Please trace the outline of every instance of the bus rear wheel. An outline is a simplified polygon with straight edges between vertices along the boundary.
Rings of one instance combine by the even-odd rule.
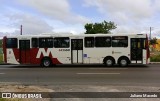
[[[106,66],[110,67],[114,65],[114,60],[111,58],[106,58],[104,62]]]
[[[119,65],[123,67],[126,67],[128,64],[128,59],[127,58],[123,58],[119,60]]]
[[[41,63],[43,67],[48,67],[52,65],[51,59],[49,58],[45,58],[41,61],[43,62]]]

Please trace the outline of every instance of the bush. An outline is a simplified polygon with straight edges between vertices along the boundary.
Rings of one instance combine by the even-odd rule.
[[[2,40],[0,38],[0,48],[2,48]]]
[[[0,49],[0,63],[4,62],[3,61],[3,52],[1,47]]]
[[[4,62],[3,61],[3,54],[0,54],[0,63]]]
[[[0,54],[4,53],[3,52],[3,49],[1,47],[0,49]]]
[[[155,55],[153,56],[150,57],[151,62],[160,62],[160,55]]]

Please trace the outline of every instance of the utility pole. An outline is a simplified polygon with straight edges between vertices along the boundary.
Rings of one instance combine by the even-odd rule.
[[[151,30],[152,32],[153,27],[150,27],[150,41],[152,39],[151,34]]]
[[[22,35],[22,24],[20,27],[20,35]]]

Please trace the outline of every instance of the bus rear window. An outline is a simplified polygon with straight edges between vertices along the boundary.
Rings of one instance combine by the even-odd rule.
[[[9,48],[17,48],[17,38],[8,38],[6,42],[6,47]]]

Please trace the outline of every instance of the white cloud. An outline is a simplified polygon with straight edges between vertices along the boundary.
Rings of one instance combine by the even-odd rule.
[[[72,26],[60,27],[55,28],[54,32],[58,32],[56,33],[60,32],[61,34],[61,32],[68,33],[76,34],[80,34],[85,32],[84,27],[83,27],[80,25],[76,25]]]
[[[103,14],[107,16],[109,16],[110,19],[114,19],[115,20],[122,24],[125,20],[126,22],[126,23],[131,20],[134,21],[141,21],[143,19],[147,18],[151,18],[154,12],[154,9],[151,4],[152,4],[151,0],[93,0],[95,1],[91,0],[83,0],[85,1],[85,5],[89,7],[92,6],[97,7],[98,11]]]
[[[0,39],[1,39],[5,36],[10,35],[10,33],[4,32],[0,32]]]
[[[13,4],[7,4],[10,2],[3,0],[5,4],[3,5],[5,9],[3,10],[5,11],[0,14],[0,31],[5,33],[6,32],[12,33],[12,35],[18,35],[20,32],[20,26],[22,23],[23,27],[23,34],[34,34],[49,33],[54,31],[58,32],[71,32],[78,33],[84,31],[84,30],[81,31],[82,28],[85,23],[89,22],[89,19],[82,15],[78,14],[72,10],[70,3],[68,0],[12,0]],[[48,22],[49,21],[53,22],[52,24]],[[62,24],[63,26],[60,25]],[[78,28],[77,26],[78,24]]]
[[[33,9],[37,11],[44,16],[48,16],[49,18],[54,19],[60,20],[65,23],[76,24],[74,23],[79,23],[83,24],[90,21],[89,20],[89,19],[84,16],[79,15],[71,12],[71,8],[67,0],[17,0],[20,4],[24,5]]]
[[[86,12],[83,5],[79,4],[79,6],[75,7],[74,3],[71,2],[73,1],[65,0],[13,0],[12,3],[4,0],[3,1],[4,4],[1,4],[0,9],[1,7],[0,22],[0,32],[7,32],[15,34],[19,34],[20,25],[22,24],[23,26],[23,33],[26,34],[36,34],[53,32],[66,32],[81,33],[85,31],[83,25],[86,23],[90,22],[91,19],[96,19],[95,22],[106,20],[107,21],[114,21],[117,25],[117,29],[113,30],[114,33],[136,33],[145,32],[149,33],[149,27],[153,27],[160,28],[160,21],[158,20],[160,16],[159,14],[160,8],[160,0],[84,0],[85,6],[90,8],[86,10]],[[159,33],[160,31],[159,29],[154,29],[153,32],[155,33]],[[84,11],[80,11],[80,14],[76,13],[79,12],[79,11],[76,10],[84,10]],[[77,8],[74,11],[73,8]],[[96,13],[98,11],[100,14]],[[95,14],[90,14],[90,13],[94,13]],[[97,11],[93,11],[96,9]],[[84,16],[86,15],[87,17]],[[95,15],[97,16],[92,16]]]
[[[154,4],[156,4],[152,7],[156,8],[154,9],[160,11],[160,0],[154,0]]]
[[[9,18],[12,23],[12,24],[9,26],[14,27],[16,28],[15,32],[12,33],[14,34],[18,34],[20,33],[19,29],[20,31],[20,25],[23,25],[23,34],[39,34],[47,32],[51,32],[53,31],[53,27],[49,26],[45,21],[36,16],[33,16],[25,14],[16,14],[8,16]],[[15,22],[12,22],[13,21]]]
[[[117,25],[117,29],[113,30],[114,33],[140,33],[142,32],[149,33],[149,27],[155,27],[160,28],[160,22],[158,19],[160,15],[159,16],[160,6],[160,0],[84,0],[84,3],[85,7],[95,7],[99,13],[103,14],[108,22],[108,20],[114,21]],[[159,31],[160,29],[156,29],[158,30],[153,30],[153,33],[159,33],[160,31]],[[153,34],[153,36],[157,35],[158,34]]]

